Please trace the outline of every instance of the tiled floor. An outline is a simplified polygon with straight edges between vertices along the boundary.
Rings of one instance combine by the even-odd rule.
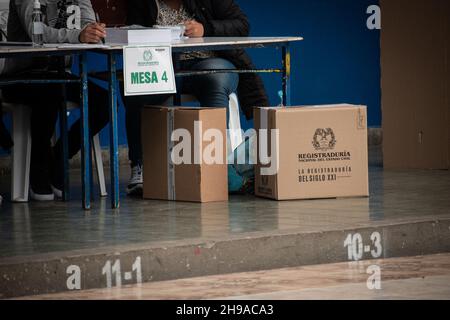
[[[177,299],[251,299],[271,300],[324,299],[441,299],[450,300],[450,254],[426,256],[333,264],[233,274],[142,284],[143,285],[109,289],[95,290],[30,297],[25,299]],[[370,266],[377,266],[380,271],[380,289],[369,289],[367,283],[370,276],[367,272]]]
[[[337,230],[345,228],[402,222],[411,222],[450,217],[450,171],[407,171],[399,172],[383,171],[380,167],[372,166],[370,170],[370,198],[341,199],[279,202],[247,196],[233,196],[228,203],[197,204],[131,199],[122,194],[121,209],[111,211],[109,198],[95,201],[93,209],[88,213],[80,209],[79,181],[79,173],[73,172],[74,200],[68,203],[59,202],[49,203],[12,204],[4,201],[0,209],[0,258],[81,249],[90,249],[108,246],[125,245],[176,240],[216,237],[225,237],[251,232],[274,232],[292,230],[301,232],[308,231]],[[121,191],[125,189],[129,168],[123,167]],[[0,183],[0,190],[8,191],[9,181],[3,177]]]

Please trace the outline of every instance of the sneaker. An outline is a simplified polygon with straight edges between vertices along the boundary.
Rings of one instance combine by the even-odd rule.
[[[62,188],[59,188],[52,184],[51,186],[53,193],[56,198],[61,199],[63,198],[63,193],[62,189],[64,188],[60,187]]]
[[[130,180],[128,184],[127,190],[127,194],[131,196],[132,195],[142,195],[143,191],[143,182],[142,165],[138,164],[138,165],[132,167]]]
[[[51,187],[55,196],[60,199],[63,197],[63,193],[64,185],[62,161],[57,158],[59,157],[55,157],[54,163],[51,170]]]
[[[36,183],[30,185],[30,198],[36,201],[51,201],[55,200],[55,196],[51,187],[50,184],[40,183],[42,184]]]
[[[46,190],[41,190],[35,189],[38,191],[34,191],[34,190],[31,186],[30,189],[30,195],[31,199],[36,201],[43,202],[54,201],[55,197],[55,196],[52,189],[50,188]]]

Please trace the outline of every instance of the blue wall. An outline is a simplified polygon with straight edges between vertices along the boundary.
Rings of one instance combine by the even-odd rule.
[[[366,10],[369,5],[378,4],[378,0],[282,0],[278,1],[268,0],[237,0],[250,19],[252,29],[251,36],[276,36],[291,35],[302,36],[306,39],[301,43],[295,44],[292,49],[292,101],[293,105],[336,103],[344,102],[368,105],[369,126],[377,127],[381,126],[380,53],[380,33],[376,30],[368,30],[366,26],[367,15]],[[281,53],[274,49],[253,49],[249,51],[258,67],[273,67],[274,63],[281,66]],[[264,80],[273,105],[280,103],[277,93],[280,89],[281,81],[279,75],[265,75]],[[124,125],[124,112],[122,106],[119,111],[120,144],[127,144]],[[93,55],[91,65],[97,69],[106,68],[106,63]],[[108,145],[108,130],[103,130],[102,137],[103,144]],[[78,116],[74,114],[70,117],[72,121]],[[252,125],[248,122],[245,127]]]
[[[303,42],[293,46],[292,66],[293,70],[292,81],[292,104],[317,104],[347,102],[368,105],[369,113],[369,126],[381,126],[381,114],[380,101],[381,97],[380,80],[380,32],[367,29],[366,22],[368,16],[366,12],[369,5],[378,4],[378,0],[307,0],[287,1],[260,0],[256,2],[252,0],[238,0],[241,6],[249,16],[252,28],[252,35],[257,36],[299,35],[305,38]],[[257,66],[264,66],[278,58],[280,53],[264,50],[252,50],[251,53]],[[280,79],[272,76],[264,76],[272,103],[279,103],[277,92],[280,85]]]

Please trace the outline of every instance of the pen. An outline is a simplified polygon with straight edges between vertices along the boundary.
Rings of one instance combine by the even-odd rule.
[[[100,21],[99,15],[96,11],[95,16],[97,25],[98,23],[99,25]],[[101,39],[103,44],[105,44],[105,38],[103,38]]]

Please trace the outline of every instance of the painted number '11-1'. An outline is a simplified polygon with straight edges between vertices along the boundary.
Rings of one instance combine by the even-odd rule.
[[[122,284],[122,276],[121,263],[119,259],[116,259],[113,265],[109,259],[104,266],[102,270],[102,274],[106,276],[106,282],[107,288],[112,288],[113,277],[114,275],[115,285],[116,287],[120,287]],[[137,284],[142,283],[142,277],[141,258],[138,256],[132,266],[132,272],[124,272],[124,280],[129,281],[133,279],[133,273],[137,274],[136,275],[136,280]]]

